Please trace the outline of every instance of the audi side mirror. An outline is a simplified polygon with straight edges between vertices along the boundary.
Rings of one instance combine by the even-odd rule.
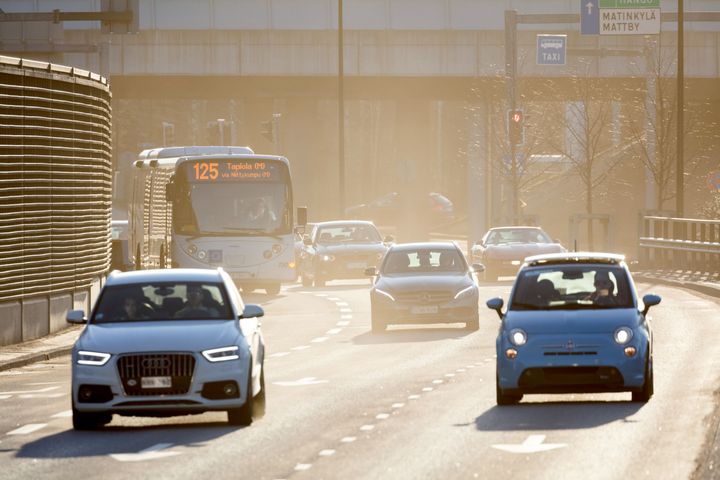
[[[243,313],[238,318],[249,318],[264,317],[264,310],[259,305],[251,304],[246,304],[244,308]]]
[[[67,313],[66,318],[67,323],[74,324],[87,324],[87,319],[83,310],[72,310]]]

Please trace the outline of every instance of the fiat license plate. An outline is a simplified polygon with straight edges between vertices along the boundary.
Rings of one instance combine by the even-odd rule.
[[[172,381],[171,377],[167,376],[163,376],[159,377],[141,377],[141,388],[145,389],[170,388],[172,385]]]

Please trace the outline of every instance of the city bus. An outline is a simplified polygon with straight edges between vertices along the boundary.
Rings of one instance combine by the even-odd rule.
[[[132,192],[129,208],[130,240],[134,253],[135,268],[208,268],[223,267],[243,290],[265,289],[268,294],[278,294],[282,283],[293,282],[297,278],[295,269],[293,195],[289,160],[281,156],[255,154],[249,147],[170,147],[143,151],[134,163]],[[306,217],[300,208],[298,217]]]

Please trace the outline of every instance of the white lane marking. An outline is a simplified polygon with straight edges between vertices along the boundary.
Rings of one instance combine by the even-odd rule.
[[[65,395],[64,393],[56,393],[52,394],[29,394],[19,395],[18,397],[21,399],[48,398],[57,398],[61,397]]]
[[[337,301],[334,303],[338,306],[343,307],[348,307],[349,305],[349,303],[341,301]]]
[[[339,334],[342,330],[342,328],[334,328],[329,330],[325,333],[328,335],[334,335]]]
[[[448,373],[444,375],[446,376],[444,377],[448,377],[451,378],[455,376],[455,373]]]
[[[303,345],[299,346],[293,347],[290,349],[296,351],[303,350],[310,348],[310,345]]]
[[[341,320],[351,320],[353,318],[352,314],[344,314],[340,316]]]
[[[458,368],[456,371],[456,372],[461,373],[466,372],[466,369],[464,368]]]
[[[28,424],[24,426],[11,431],[6,434],[8,435],[23,435],[32,433],[45,427],[48,424]]]
[[[390,414],[386,413],[381,413],[377,415],[376,416],[375,418],[380,420],[384,420],[390,417]]]
[[[366,424],[367,425],[362,425],[360,428],[361,431],[370,431],[374,429],[375,427],[374,425]]]
[[[356,439],[357,438],[353,436],[349,436],[347,437],[343,437],[341,440],[342,443],[351,443],[355,441]]]
[[[325,457],[334,455],[336,452],[335,450],[331,449],[324,449],[319,452],[319,456],[325,456]]]
[[[345,307],[341,308],[340,307],[340,312],[343,313],[349,313],[353,311],[349,308]]]
[[[440,379],[436,379],[431,382],[434,384],[442,384],[443,382],[444,381]]]
[[[320,380],[315,377],[305,377],[298,380],[293,381],[289,381],[273,382],[274,385],[283,386],[289,386],[293,387],[298,386],[304,386],[328,383],[328,380]]]
[[[394,403],[390,408],[397,409],[404,407],[404,405],[406,404],[398,402],[400,403]]]
[[[319,297],[328,297],[328,294],[322,293],[316,293],[315,295]]]
[[[420,398],[420,395],[412,394],[414,395],[409,395],[407,398],[410,400],[415,400]]]
[[[4,400],[12,397],[12,395],[0,395],[0,400]]]
[[[320,343],[324,342],[328,340],[328,337],[318,337],[311,340],[311,343]]]
[[[50,385],[56,385],[64,383],[62,382],[35,382],[31,383],[27,383],[27,385],[31,386]]]
[[[67,411],[60,412],[51,416],[51,418],[67,418],[72,417],[72,410],[65,410]]]
[[[171,443],[159,443],[137,453],[119,454],[110,454],[110,457],[121,462],[133,462],[151,460],[168,457],[180,454],[180,452],[166,451],[165,450],[174,445]]]
[[[431,387],[426,387],[421,390],[424,392],[428,392],[433,391],[433,388]]]
[[[49,392],[50,391],[60,389],[59,385],[54,387],[48,387],[41,389],[33,390],[11,391],[0,392],[0,395],[10,395],[29,394],[33,394]]]
[[[312,464],[305,464],[297,463],[294,469],[296,471],[305,471],[309,470],[312,466]]]
[[[268,356],[268,358],[277,358],[286,356],[291,354],[291,352],[278,352]]]
[[[469,369],[475,368],[475,365],[467,365],[466,368]]]
[[[327,297],[328,300],[334,301],[338,302],[336,301],[342,301],[342,299],[338,297]]]
[[[351,323],[348,321],[338,321],[336,324],[337,326],[342,327],[348,326]]]
[[[545,435],[530,435],[522,444],[497,444],[491,446],[494,448],[512,453],[518,453],[525,454],[551,450],[566,447],[566,444],[544,444],[543,442],[546,437]]]

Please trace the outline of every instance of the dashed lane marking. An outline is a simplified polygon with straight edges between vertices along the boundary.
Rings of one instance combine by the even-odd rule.
[[[341,440],[342,443],[351,443],[355,441],[356,439],[356,437],[352,436],[346,436],[348,437],[343,437]]]
[[[351,323],[348,321],[339,321],[335,324],[340,327],[348,326]]]
[[[362,425],[360,428],[361,431],[372,431],[375,427],[374,425],[366,424],[367,425]]]
[[[328,340],[328,337],[318,337],[311,340],[311,343],[320,343],[324,342]]]
[[[268,358],[277,358],[286,356],[291,354],[291,352],[279,352],[272,354],[268,355]]]
[[[0,392],[0,395],[11,395],[34,394],[49,392],[49,391],[56,390],[60,388],[58,385],[53,387],[47,387],[43,389],[32,390],[28,390],[10,391]]]
[[[55,414],[50,417],[52,418],[67,418],[72,417],[72,410],[65,410],[67,411],[60,412]]]
[[[305,471],[309,470],[312,466],[312,464],[296,464],[295,468],[293,469],[296,471]]]
[[[54,393],[50,394],[27,394],[19,395],[18,398],[23,399],[45,398],[57,398],[61,397],[65,395],[64,393]]]
[[[29,424],[11,431],[6,434],[8,435],[24,435],[29,434],[44,428],[48,424]]]
[[[406,404],[398,402],[400,403],[394,403],[390,408],[397,409],[404,407],[404,405]]]
[[[381,413],[377,415],[376,416],[375,418],[379,420],[384,420],[389,418],[390,416],[390,414],[386,413]]]
[[[334,455],[336,452],[335,450],[331,449],[324,449],[319,452],[319,456],[323,456],[325,457]]]
[[[310,348],[310,345],[302,345],[300,346],[292,347],[291,350],[297,351],[304,350]]]
[[[342,328],[334,328],[327,331],[326,334],[330,335],[334,335],[339,334],[342,330]]]
[[[171,443],[159,443],[137,453],[119,454],[110,454],[110,457],[118,461],[125,462],[134,462],[158,459],[181,454],[180,452],[168,451],[164,450],[174,445]]]

